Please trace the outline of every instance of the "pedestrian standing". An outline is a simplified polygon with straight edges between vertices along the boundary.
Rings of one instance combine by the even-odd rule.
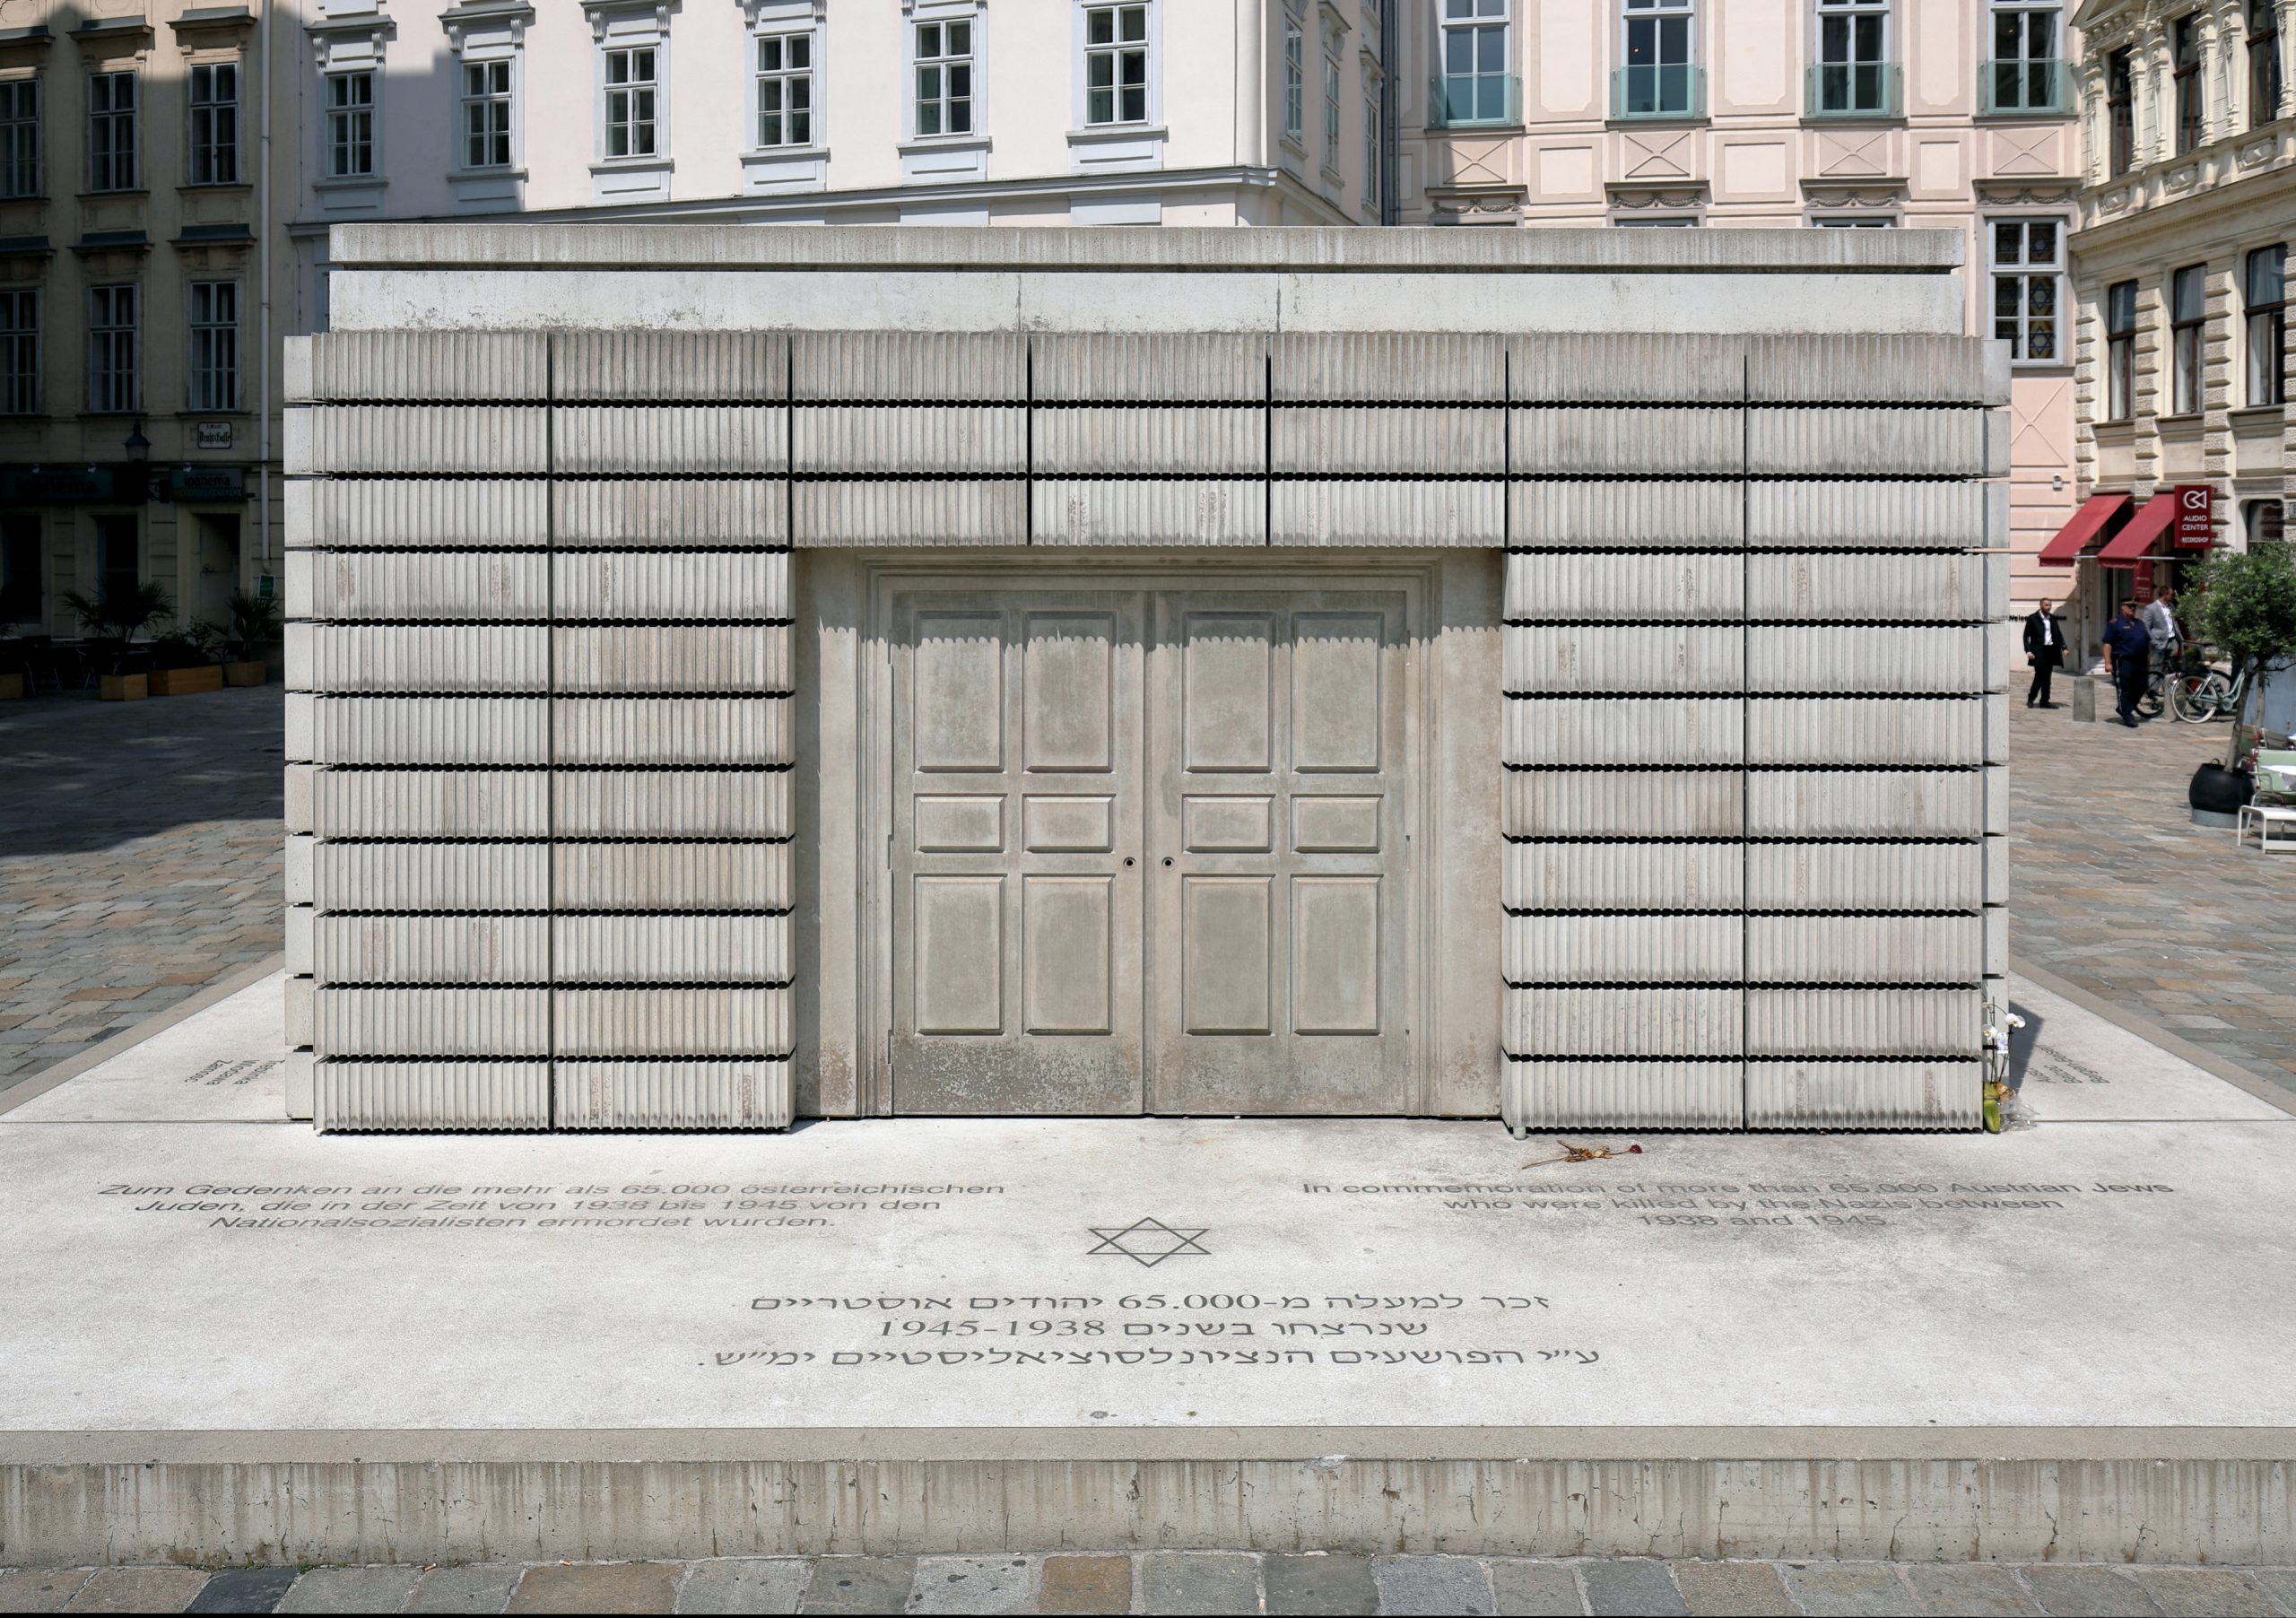
[[[2057,706],[2050,700],[2052,676],[2065,658],[2066,643],[2063,621],[2052,613],[2052,601],[2043,598],[2037,611],[2028,616],[2023,624],[2023,645],[2032,674],[2027,698],[2027,708],[2054,709]]]
[[[2152,665],[2165,669],[2173,668],[2182,643],[2182,635],[2174,613],[2176,596],[2174,590],[2163,588],[2144,609],[2141,618],[2151,642],[2150,654]]]
[[[2134,601],[2123,601],[2116,618],[2109,624],[2101,642],[2116,692],[2118,720],[2128,727],[2136,727],[2139,722],[2135,709],[2148,683],[2151,638],[2144,623],[2140,622]]]

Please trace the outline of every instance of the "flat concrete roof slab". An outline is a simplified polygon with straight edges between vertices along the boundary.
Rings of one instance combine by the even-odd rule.
[[[2296,1235],[2276,1214],[2296,1200],[2296,1118],[2025,982],[2013,986],[2039,1041],[2023,1068],[2040,1125],[2001,1135],[1604,1135],[1613,1160],[1550,1164],[1551,1142],[1513,1142],[1495,1122],[896,1119],[812,1124],[787,1135],[322,1136],[280,1120],[280,990],[267,979],[0,1117],[1,1445],[17,1461],[119,1433],[290,1432],[439,1453],[440,1434],[639,1429],[967,1434],[988,1448],[1068,1434],[1088,1448],[1158,1445],[1236,1428],[1889,1430],[1918,1445],[1928,1429],[2123,1429],[2156,1448],[2178,1428],[2245,1429],[2272,1446],[2296,1415]]]

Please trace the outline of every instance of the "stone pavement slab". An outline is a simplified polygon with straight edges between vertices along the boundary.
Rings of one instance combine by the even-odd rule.
[[[1550,1618],[1565,1614],[1574,1618],[1587,1610],[1571,1564],[1509,1558],[1494,1558],[1489,1564],[1498,1612],[1506,1618]]]
[[[1907,1563],[1901,1570],[1918,1605],[1911,1610],[1952,1618],[2039,1618],[2042,1610],[2006,1569],[1983,1564],[1930,1563]]]
[[[282,692],[275,686],[127,703],[101,703],[82,694],[0,703],[0,1090],[83,1051],[221,976],[278,951],[281,906]]]
[[[1348,1614],[1377,1611],[1379,1597],[1367,1557],[1344,1554],[1268,1555],[1263,1559],[1262,1582],[1268,1613],[1283,1614]]]
[[[1837,1563],[1790,1563],[1779,1569],[1789,1596],[1800,1612],[1820,1618],[1894,1618],[1911,1610],[1914,1600],[1895,1563],[1848,1561]]]
[[[1753,1561],[1677,1561],[1671,1567],[1688,1611],[1695,1618],[1758,1618],[1791,1610],[1786,1590],[1776,1569],[1769,1563]]]
[[[378,1565],[351,1568],[316,1568],[304,1572],[274,1610],[283,1613],[315,1614],[396,1613],[402,1611],[423,1575],[422,1569],[409,1566]]]
[[[61,1609],[91,1579],[95,1569],[65,1569],[46,1570],[27,1569],[0,1571],[0,1612],[48,1612]]]
[[[1122,1555],[1055,1555],[1043,1558],[1039,1583],[1039,1603],[1040,1611],[1070,1614],[1128,1614],[1135,1596],[1131,1559]]]
[[[669,1614],[674,1610],[677,1579],[683,1569],[669,1562],[624,1562],[536,1566],[528,1569],[510,1596],[505,1610],[515,1613]]]
[[[1261,1611],[1258,1559],[1248,1553],[1216,1552],[1152,1552],[1140,1555],[1139,1586],[1144,1612],[1180,1614],[1213,1614]]]
[[[905,1610],[916,1570],[916,1559],[906,1557],[823,1557],[817,1561],[800,1609],[805,1614],[888,1614]]]
[[[2044,1610],[2057,1618],[2156,1618],[2164,1609],[2126,1570],[2092,1565],[2051,1566],[2028,1565],[2018,1569],[2019,1577]]]
[[[996,1555],[973,1557],[944,1556],[920,1557],[917,1562],[907,1612],[925,1614],[1005,1614],[1036,1612],[1037,1559],[1024,1556]]]
[[[524,1570],[514,1563],[473,1563],[425,1570],[402,1611],[419,1614],[496,1614],[503,1611]]]
[[[232,1568],[213,1574],[181,1610],[192,1614],[272,1613],[298,1580],[300,1570],[291,1566]]]
[[[1488,1568],[1477,1560],[1438,1555],[1402,1555],[1374,1558],[1372,1570],[1381,1614],[1494,1614],[1497,1609]]]
[[[695,1563],[677,1589],[676,1611],[681,1614],[796,1614],[812,1572],[812,1563],[799,1558],[758,1558],[716,1561]]]
[[[209,1574],[196,1569],[155,1567],[115,1567],[98,1570],[60,1610],[71,1613],[117,1613],[180,1612],[207,1581]]]
[[[2263,1587],[2239,1570],[2179,1567],[2132,1569],[2132,1575],[2169,1612],[2195,1618],[2273,1618],[2279,1609]]]
[[[1651,1559],[1622,1558],[1606,1561],[1589,1560],[1581,1563],[1578,1570],[1588,1611],[1596,1615],[1613,1615],[1617,1618],[1675,1618],[1689,1612],[1666,1562]]]

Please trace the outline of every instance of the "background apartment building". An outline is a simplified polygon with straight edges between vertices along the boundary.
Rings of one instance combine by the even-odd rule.
[[[2179,553],[2172,489],[2208,486],[2213,537],[2237,546],[2283,540],[2296,486],[2296,412],[2289,407],[2288,265],[2296,215],[2296,0],[2223,0],[2182,9],[2139,0],[2091,0],[2079,12],[2083,48],[2080,75],[2087,167],[2075,235],[2080,407],[2079,478],[2083,507],[2048,551],[2052,568],[2073,570],[2077,613],[2092,637],[2122,598],[2147,596],[2173,577]]]
[[[2074,435],[2071,336],[2065,317],[2068,236],[2080,181],[2070,8],[2053,0],[1431,0],[1396,40],[1401,220],[1411,223],[1915,227],[1959,231],[1970,241],[1969,330],[2011,342],[2015,370],[2011,408],[2014,596],[2024,601],[2052,587],[2035,558],[2071,508]]]
[[[269,541],[257,497],[267,449],[261,368],[250,363],[261,266],[257,119],[249,103],[259,18],[246,5],[187,6],[161,0],[13,0],[0,29],[0,626],[69,635],[78,627],[61,596],[144,580],[163,584],[186,617],[222,619],[230,592],[263,570]]]

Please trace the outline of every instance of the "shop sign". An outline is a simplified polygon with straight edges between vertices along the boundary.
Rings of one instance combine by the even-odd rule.
[[[275,598],[276,591],[275,576],[267,573],[258,576],[257,592],[258,598],[267,600]]]
[[[228,422],[198,422],[194,426],[194,448],[203,450],[229,450],[233,445],[233,424]]]
[[[120,498],[113,469],[107,467],[24,468],[0,472],[0,504],[26,505],[107,502]]]
[[[2206,548],[2213,542],[2213,486],[2205,483],[2174,486],[2175,513],[2173,544],[2179,548]]]
[[[173,500],[237,500],[245,498],[245,469],[234,467],[184,466],[171,469],[168,474],[168,495]]]

